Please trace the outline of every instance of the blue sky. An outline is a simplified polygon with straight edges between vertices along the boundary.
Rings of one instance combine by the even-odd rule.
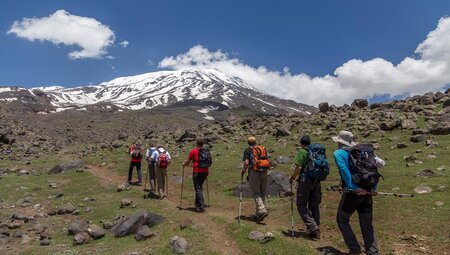
[[[327,75],[340,76],[334,73],[338,67],[353,59],[369,61],[375,58],[381,58],[394,65],[401,63],[406,57],[417,57],[416,49],[437,26],[440,19],[450,13],[450,1],[439,0],[427,1],[418,0],[340,1],[53,1],[16,1],[3,0],[0,4],[0,86],[15,85],[27,87],[58,85],[67,87],[99,83],[117,77],[161,70],[158,66],[162,59],[188,53],[196,44],[208,53],[220,52],[227,55],[218,60],[213,58],[214,64],[218,61],[236,59],[242,66],[256,68],[263,66],[270,72],[280,73],[283,77],[283,69],[293,77],[304,74],[311,78],[318,77],[323,78]],[[72,59],[68,57],[69,53],[80,49],[75,45],[54,44],[48,41],[31,41],[10,32],[14,21],[20,22],[25,18],[43,18],[53,14],[58,10],[64,10],[71,15],[93,18],[114,32],[114,43],[105,48],[106,53],[99,58],[84,57]],[[420,92],[415,84],[410,90],[385,89],[379,92],[394,96],[406,93]],[[179,69],[186,66],[170,63],[162,69]],[[373,97],[375,92],[367,94],[352,91],[352,96]],[[432,91],[444,87],[446,79],[441,79],[438,85],[432,85]],[[255,84],[268,92],[272,89],[269,85]],[[296,78],[289,82],[297,82],[299,86],[306,86]],[[124,41],[130,42],[125,49],[119,43]],[[288,95],[294,84],[282,92]],[[282,84],[285,77],[279,81],[271,83]]]

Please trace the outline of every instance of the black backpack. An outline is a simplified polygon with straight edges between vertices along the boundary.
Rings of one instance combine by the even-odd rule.
[[[374,149],[373,145],[369,144],[358,144],[348,149],[349,153],[349,165],[353,183],[359,187],[369,191],[373,189],[378,183],[381,176],[378,171],[377,164],[375,158]]]
[[[325,180],[329,173],[329,164],[326,155],[326,150],[323,144],[310,144],[307,149],[309,158],[306,167],[306,175],[311,178],[317,180],[321,181]]]
[[[202,147],[198,149],[198,161],[199,159],[198,166],[201,168],[207,168],[211,167],[212,163],[212,158],[210,153],[208,149]]]

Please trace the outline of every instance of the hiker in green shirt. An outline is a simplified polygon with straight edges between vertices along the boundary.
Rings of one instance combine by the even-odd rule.
[[[290,183],[296,179],[298,183],[297,188],[297,194],[296,203],[298,211],[305,225],[306,223],[308,235],[314,240],[320,239],[320,231],[319,227],[320,223],[320,218],[319,205],[321,201],[321,185],[319,180],[310,177],[306,175],[306,167],[309,161],[309,157],[307,148],[311,143],[310,137],[306,135],[301,138],[301,147],[298,151],[294,161],[296,167],[293,174],[290,179]]]

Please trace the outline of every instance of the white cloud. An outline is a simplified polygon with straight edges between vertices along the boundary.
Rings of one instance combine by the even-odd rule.
[[[437,28],[429,33],[424,41],[420,43],[415,51],[416,57],[405,57],[400,63],[396,65],[382,58],[377,58],[366,61],[355,59],[351,60],[336,68],[333,74],[320,77],[311,77],[304,73],[292,74],[286,66],[282,71],[270,70],[263,66],[253,67],[246,64],[236,58],[232,58],[221,50],[211,51],[200,45],[194,46],[186,53],[165,58],[159,63],[158,67],[176,70],[189,69],[215,68],[229,75],[239,77],[258,88],[270,94],[283,98],[314,105],[326,101],[339,105],[350,102],[356,98],[369,98],[374,96],[387,94],[391,96],[418,94],[442,89],[445,85],[450,83],[450,17],[444,17],[439,20]]]
[[[64,10],[59,10],[47,17],[37,18],[23,18],[22,21],[15,21],[7,33],[14,34],[19,37],[33,41],[48,41],[56,45],[77,46],[82,49],[73,51],[68,54],[69,58],[73,59],[90,58],[101,58],[107,54],[107,48],[113,44],[115,39],[114,32],[107,26],[93,18],[84,17],[73,15]]]
[[[129,41],[123,40],[125,41],[120,42],[119,45],[120,45],[124,48],[127,48],[128,44],[129,46]]]

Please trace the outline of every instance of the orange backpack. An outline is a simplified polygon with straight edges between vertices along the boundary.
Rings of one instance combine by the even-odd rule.
[[[269,158],[267,154],[266,149],[262,146],[258,146],[254,145],[252,149],[253,171],[263,171],[269,168],[270,166]]]

